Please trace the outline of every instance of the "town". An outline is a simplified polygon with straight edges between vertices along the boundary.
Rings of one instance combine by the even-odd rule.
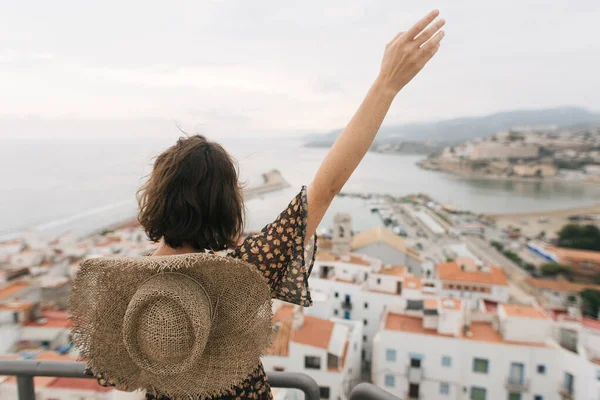
[[[315,262],[309,280],[314,306],[305,308],[274,300],[274,335],[271,348],[262,361],[267,371],[303,372],[318,382],[321,399],[348,399],[351,389],[360,382],[370,382],[403,399],[583,399],[596,398],[600,390],[600,248],[599,214],[578,214],[565,219],[567,226],[530,237],[517,227],[497,222],[493,216],[478,215],[444,205],[422,193],[403,197],[344,193],[364,200],[369,212],[379,215],[382,224],[361,232],[353,231],[351,214],[337,213],[331,231],[321,233]],[[93,257],[115,256],[136,257],[151,253],[155,247],[136,222],[129,222],[81,239],[68,233],[47,241],[34,232],[26,232],[14,239],[0,243],[0,359],[75,361],[78,355],[70,340],[70,322],[67,306],[71,285],[81,261]],[[124,400],[141,398],[142,394],[124,392],[98,385],[94,380],[52,377],[35,379],[35,391],[41,399],[74,398]],[[18,388],[14,377],[0,377],[0,398],[16,398]],[[298,399],[295,390],[275,388],[275,399]]]
[[[446,147],[440,152],[434,154],[418,163],[422,168],[443,171],[469,177],[479,177],[505,179],[565,180],[592,183],[600,183],[600,128],[561,130],[550,128],[524,128],[500,132],[489,137],[472,139],[464,143]]]

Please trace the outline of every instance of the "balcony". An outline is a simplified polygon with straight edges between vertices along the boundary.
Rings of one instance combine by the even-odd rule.
[[[353,307],[352,303],[348,301],[345,300],[341,302],[341,308],[346,311],[351,311]]]
[[[506,379],[505,386],[506,390],[510,393],[517,393],[526,392],[529,390],[530,382],[528,379],[520,379],[510,378],[510,377]]]
[[[407,379],[409,383],[413,383],[418,384],[422,382],[423,378],[423,369],[424,368],[420,367],[409,366],[411,365],[407,366]]]
[[[77,362],[41,361],[31,360],[0,360],[0,376],[15,376],[17,380],[17,386],[18,400],[35,400],[36,396],[33,378],[39,376],[90,379],[94,379],[84,374],[85,364]],[[278,372],[268,372],[268,379],[271,387],[295,389],[300,390],[304,393],[306,400],[320,400],[319,386],[310,376],[300,373]],[[354,387],[350,394],[349,400],[401,400],[401,399],[374,385],[366,383],[360,383]]]
[[[568,388],[567,386],[566,388],[564,384],[560,384],[558,389],[559,395],[560,395],[562,400],[574,400],[575,398],[574,388]]]

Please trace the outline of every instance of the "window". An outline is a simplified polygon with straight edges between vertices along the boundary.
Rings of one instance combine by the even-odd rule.
[[[462,289],[462,285],[456,285],[456,289],[459,290],[461,290]]]
[[[334,293],[334,297],[337,298],[339,297],[339,293],[337,291]]]
[[[512,384],[521,385],[523,384],[524,380],[524,364],[522,363],[516,363],[512,362],[510,366],[509,379]]]
[[[368,304],[366,301],[364,304],[364,308],[367,309],[368,308]]]
[[[475,387],[471,387],[470,398],[470,400],[486,400],[486,389],[484,388]]]
[[[596,379],[599,380],[600,380],[600,369],[596,370]]]
[[[574,377],[572,374],[565,372],[564,375],[563,381],[562,390],[569,394],[573,394],[574,386]]]
[[[473,372],[484,373],[488,373],[489,363],[490,362],[486,359],[474,358],[473,361]]]
[[[386,352],[386,361],[396,361],[396,350],[392,349],[387,349]]]
[[[454,285],[453,284],[449,284],[448,287],[450,289],[454,289]]]
[[[395,376],[391,375],[385,375],[385,386],[388,387],[394,387],[395,385]]]
[[[381,279],[379,278],[378,277],[377,282],[378,285],[381,284]]]
[[[545,374],[546,370],[546,366],[542,364],[538,364],[540,365],[537,365],[537,370],[538,374]]]
[[[508,400],[521,400],[521,393],[509,393]]]
[[[367,340],[367,336],[365,335],[363,335],[363,342],[366,342]]]
[[[336,309],[334,309],[334,315],[337,316],[338,314],[338,310]]]
[[[451,367],[452,362],[452,358],[449,356],[443,356],[441,360],[441,362],[442,366],[447,367]]]
[[[308,369],[320,369],[321,359],[319,356],[305,356],[305,368]]]
[[[440,384],[440,394],[448,395],[450,390],[449,385],[448,383],[443,382],[441,383]]]
[[[367,319],[365,319],[363,321],[365,327],[367,324]]]
[[[357,343],[354,343],[353,348],[355,352],[357,349]]]
[[[320,394],[320,398],[323,399],[329,399],[330,394],[330,390],[329,387],[319,387]]]
[[[534,398],[534,400],[543,400],[543,396],[541,395],[535,395]]]

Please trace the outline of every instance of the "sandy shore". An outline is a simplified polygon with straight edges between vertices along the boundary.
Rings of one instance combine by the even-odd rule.
[[[546,211],[503,214],[487,214],[485,215],[496,221],[497,224],[503,227],[509,227],[520,228],[522,233],[529,237],[535,237],[542,231],[551,236],[555,234],[565,225],[577,221],[570,221],[568,217],[581,214],[590,215],[600,215],[600,203],[595,205]],[[600,219],[593,221],[579,221],[579,223],[586,224],[593,224],[600,227]],[[545,218],[545,222],[539,220]]]

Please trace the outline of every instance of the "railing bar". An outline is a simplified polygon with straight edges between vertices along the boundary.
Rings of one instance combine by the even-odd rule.
[[[33,377],[31,376],[25,376],[21,375],[16,377],[17,381],[18,399],[21,400],[35,400],[35,393]]]
[[[401,400],[400,398],[374,385],[367,383],[360,383],[354,387],[350,394],[349,400]]]
[[[25,360],[0,360],[0,375],[17,376],[18,382],[30,380],[32,393],[34,393],[33,384],[33,376],[57,377],[78,378],[94,378],[84,374],[85,364],[81,362],[51,361]],[[298,389],[304,392],[306,396],[306,400],[320,400],[320,395],[319,388],[314,379],[305,374],[299,373],[277,372],[268,372],[267,378],[272,387]],[[19,400],[35,400],[35,397],[29,397],[25,394],[21,398],[21,386],[19,386]]]

